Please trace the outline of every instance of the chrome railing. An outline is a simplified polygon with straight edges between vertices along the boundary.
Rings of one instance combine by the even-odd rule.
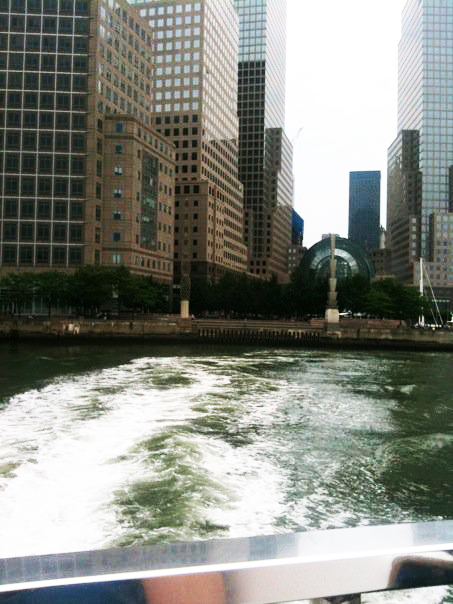
[[[74,585],[136,580],[145,586],[145,593],[166,589],[177,583],[182,594],[186,580],[187,594],[192,592],[196,583],[203,585],[204,601],[214,602],[259,604],[300,600],[311,600],[317,602],[360,602],[360,593],[453,584],[453,521],[430,522],[353,528],[243,538],[193,542],[59,554],[0,559],[0,603],[4,592],[16,592],[32,588],[45,589],[54,586]],[[151,601],[159,603],[159,596],[154,596]],[[213,584],[212,598],[207,597]]]

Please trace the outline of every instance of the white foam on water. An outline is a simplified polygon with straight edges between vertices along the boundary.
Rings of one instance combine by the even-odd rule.
[[[2,463],[17,466],[4,476],[0,485],[0,555],[5,557],[105,547],[117,529],[115,511],[110,504],[114,492],[129,482],[136,473],[142,478],[143,466],[135,459],[128,456],[129,451],[140,441],[194,415],[188,402],[214,384],[214,377],[197,370],[192,383],[169,390],[157,389],[143,382],[143,372],[155,367],[160,372],[174,372],[175,359],[143,359],[131,364],[51,384],[39,391],[28,392],[17,396],[0,412],[1,454]],[[93,419],[84,419],[79,406],[92,402],[94,398],[106,409]],[[104,388],[113,387],[112,392],[101,393]]]
[[[42,388],[14,396],[0,412],[0,557],[105,548],[127,536],[128,526],[119,522],[115,495],[142,481],[159,481],[159,465],[142,445],[151,438],[174,431],[175,437],[162,445],[161,455],[171,455],[172,446],[210,480],[204,492],[195,491],[194,514],[226,530],[220,536],[238,537],[279,532],[278,518],[288,518],[302,528],[308,528],[314,509],[321,528],[341,527],[368,523],[364,510],[343,509],[341,502],[331,501],[330,490],[322,486],[334,481],[343,459],[334,459],[334,448],[323,451],[323,438],[333,435],[344,437],[343,430],[373,430],[385,433],[393,431],[392,413],[395,402],[389,397],[377,399],[365,393],[382,391],[378,374],[369,376],[370,364],[354,360],[354,369],[347,368],[351,360],[332,359],[304,368],[303,361],[310,358],[310,352],[246,353],[240,356],[144,358],[110,369],[58,379]],[[278,462],[279,454],[292,463],[291,456],[302,455],[308,467],[327,471],[327,481],[319,480],[314,491],[289,503],[285,499],[292,485],[289,469]],[[423,600],[415,599],[421,591],[365,595],[363,601],[372,604],[397,602],[439,604],[448,592],[443,587],[423,591]],[[273,429],[280,422],[306,425],[312,448],[288,450],[288,443],[277,438]],[[368,376],[363,391],[350,386],[349,379],[359,380],[361,374]],[[216,434],[214,422],[232,411],[231,425],[225,420]],[[291,371],[309,371],[308,380],[295,379]],[[197,433],[198,420],[207,420]],[[316,483],[312,473],[302,477]],[[438,447],[446,441],[435,437]],[[280,362],[283,371],[273,369]],[[296,355],[302,363],[294,365]]]

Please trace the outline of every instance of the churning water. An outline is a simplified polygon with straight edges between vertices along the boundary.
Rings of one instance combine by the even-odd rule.
[[[366,352],[296,349],[209,348],[138,345],[68,347],[0,344],[0,557],[69,551],[200,538],[231,537],[453,517],[453,394],[452,353]],[[421,591],[368,596],[368,602],[453,602],[447,587]]]

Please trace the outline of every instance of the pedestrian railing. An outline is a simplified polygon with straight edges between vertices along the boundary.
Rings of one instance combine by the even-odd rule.
[[[188,603],[197,583],[204,585],[205,602],[246,603],[252,604],[309,600],[317,602],[360,602],[362,593],[453,584],[453,521],[429,522],[329,530],[234,539],[226,539],[71,553],[0,559],[0,603],[3,592],[10,593],[31,589],[44,589],[59,585],[95,584],[135,580],[146,586],[145,593],[157,593],[176,582],[186,594]],[[121,590],[121,582],[114,585]],[[189,587],[184,591],[184,580]],[[153,602],[160,602],[157,595]]]

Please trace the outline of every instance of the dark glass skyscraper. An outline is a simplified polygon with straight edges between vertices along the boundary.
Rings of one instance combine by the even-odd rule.
[[[380,183],[381,175],[380,171],[358,171],[350,172],[349,185],[349,221],[348,238],[353,241],[359,244],[369,252],[379,247],[380,225]]]
[[[245,241],[248,247],[250,272],[267,278],[275,274],[282,282],[288,278],[288,248],[291,238],[291,214],[293,190],[292,163],[292,147],[283,130],[285,105],[285,58],[286,0],[234,0],[239,14],[240,34],[238,81],[239,151],[239,177],[244,186],[245,224]]]
[[[402,32],[399,49],[398,96],[398,137],[389,149],[388,202],[387,233],[393,257],[393,273],[408,283],[418,283],[418,258],[422,257],[438,297],[448,296],[453,302],[453,47],[453,0],[408,0],[402,15]]]

